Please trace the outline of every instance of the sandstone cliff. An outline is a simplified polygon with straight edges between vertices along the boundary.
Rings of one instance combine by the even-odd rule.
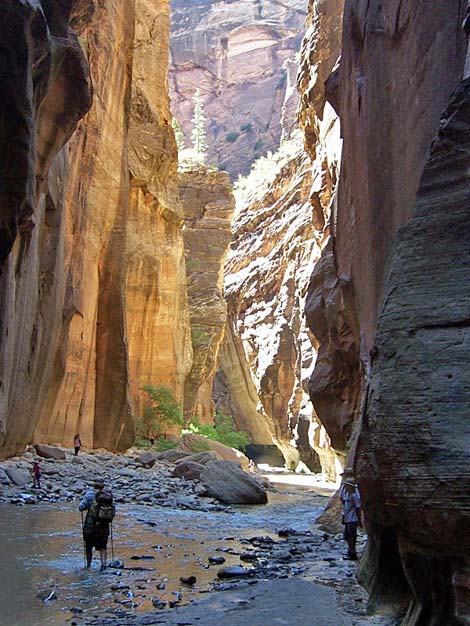
[[[231,237],[231,222],[235,206],[232,188],[226,173],[202,167],[198,169],[179,173],[179,187],[181,200],[185,214],[185,224],[184,237],[191,334],[193,350],[192,368],[185,380],[184,393],[184,412],[187,423],[195,418],[202,424],[213,422],[215,407],[212,397],[213,380],[216,370],[219,350],[223,335],[227,316],[227,306],[223,296],[223,267]]]
[[[340,114],[344,144],[337,204],[331,224],[332,238],[312,276],[307,312],[310,326],[321,342],[320,353],[310,386],[313,402],[336,447],[344,445],[359,411],[361,416],[357,466],[369,533],[368,551],[361,565],[361,575],[371,592],[372,606],[394,603],[408,608],[404,625],[459,624],[468,622],[469,563],[466,555],[468,539],[468,446],[460,444],[465,440],[468,419],[465,412],[468,388],[465,379],[467,357],[468,295],[463,276],[468,270],[468,204],[467,193],[468,85],[464,84],[440,122],[441,116],[463,75],[466,45],[462,24],[464,17],[463,2],[438,3],[345,1],[341,66],[325,83],[329,99]],[[314,13],[329,3],[310,3]]]
[[[35,437],[38,441],[68,443],[76,431],[81,433],[84,445],[123,449],[133,441],[133,401],[138,407],[142,383],[168,383],[182,400],[185,374],[190,370],[191,350],[184,281],[183,212],[177,198],[176,148],[170,122],[166,77],[168,47],[169,9],[167,0],[138,0],[133,2],[82,0],[75,2],[47,2],[43,8],[52,34],[58,29],[60,45],[42,35],[41,24],[29,3],[9,2],[15,15],[25,18],[21,24],[10,23],[13,32],[24,33],[25,42],[39,45],[17,57],[28,61],[26,76],[34,71],[38,94],[30,104],[21,100],[19,86],[14,87],[15,66],[7,67],[17,104],[23,106],[21,121],[33,138],[38,127],[38,152],[34,168],[34,139],[8,143],[11,162],[15,154],[24,167],[16,167],[15,194],[24,208],[18,214],[25,234],[16,239],[2,274],[2,339],[1,388],[2,455],[13,452]],[[92,107],[70,142],[54,160],[54,156],[90,104],[85,60],[68,22],[80,31],[80,44],[89,61],[94,94]],[[2,208],[2,222],[11,224],[16,200]],[[53,80],[47,75],[47,44],[59,57],[53,60]],[[4,107],[3,124],[10,129],[13,123],[9,106]],[[31,38],[24,29],[35,27]],[[36,180],[42,186],[34,195]]]
[[[172,0],[172,30],[170,84],[173,112],[181,124],[189,146],[192,127],[191,121],[194,107],[193,96],[196,89],[200,89],[207,121],[208,163],[217,164],[235,177],[240,173],[246,174],[255,159],[266,152],[277,148],[281,135],[281,117],[286,131],[293,129],[297,99],[295,85],[296,64],[295,59],[305,27],[305,0],[236,0],[231,2],[178,0]]]

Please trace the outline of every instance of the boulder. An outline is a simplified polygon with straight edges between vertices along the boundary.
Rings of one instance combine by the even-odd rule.
[[[191,453],[206,451],[210,450],[218,454],[222,460],[231,461],[240,465],[244,469],[248,470],[249,464],[249,459],[240,451],[225,445],[217,441],[212,440],[200,435],[192,433],[187,433],[181,439],[181,448]]]
[[[227,504],[265,504],[267,501],[267,494],[264,488],[257,483],[250,475],[242,470],[236,463],[229,461],[214,461],[207,464],[204,468],[200,476],[201,483],[206,489],[208,495],[215,498],[221,502]]]
[[[48,459],[61,460],[65,460],[66,456],[64,450],[54,446],[45,445],[41,444],[34,444],[34,447],[38,456]]]
[[[150,468],[154,466],[157,460],[157,454],[153,452],[149,451],[146,451],[141,454],[136,460],[136,462],[143,466],[143,467]]]
[[[223,460],[217,452],[210,450],[201,452],[191,455],[185,457],[180,459],[176,462],[177,464],[187,462],[189,461],[198,463],[199,464],[205,465],[210,462],[219,460]]]
[[[182,477],[188,480],[198,480],[205,466],[203,464],[192,461],[187,461],[183,459],[176,465],[172,473],[173,476],[178,477]]]
[[[27,472],[23,470],[13,467],[6,467],[5,471],[8,477],[14,485],[21,486],[25,485],[32,480],[31,475]]]
[[[156,455],[158,460],[173,462],[174,463],[180,459],[188,456],[188,451],[183,451],[179,449],[170,449],[160,453]]]

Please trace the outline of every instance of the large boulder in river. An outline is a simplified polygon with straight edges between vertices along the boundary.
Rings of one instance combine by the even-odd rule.
[[[208,495],[226,504],[263,504],[267,502],[267,493],[263,487],[247,473],[240,468],[237,463],[229,461],[213,461],[206,465],[200,476],[201,483],[205,488]]]
[[[203,464],[188,460],[182,459],[175,467],[172,472],[172,475],[176,477],[181,477],[187,480],[198,480],[204,468]]]
[[[232,461],[242,466],[242,468],[247,470],[249,466],[249,459],[240,451],[198,434],[189,433],[182,436],[180,447],[184,450],[186,450],[191,453],[195,453],[210,450],[216,452],[222,460]]]
[[[39,457],[57,460],[65,460],[66,458],[65,452],[60,448],[53,446],[46,445],[40,444],[34,444],[34,447]]]
[[[190,455],[178,460],[176,463],[178,464],[187,462],[192,461],[190,462],[195,462],[199,464],[205,465],[210,462],[219,460],[223,460],[219,454],[211,450],[201,452],[191,455]]]
[[[170,462],[174,463],[180,459],[188,456],[190,454],[186,451],[183,451],[179,449],[169,449],[158,454],[157,457],[158,460]]]

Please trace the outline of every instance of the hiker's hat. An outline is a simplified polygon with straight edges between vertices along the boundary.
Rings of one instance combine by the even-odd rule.
[[[98,487],[104,487],[105,481],[101,478],[94,478],[92,482],[93,486]]]
[[[354,469],[351,467],[346,467],[340,475],[343,476],[353,476],[354,474]]]

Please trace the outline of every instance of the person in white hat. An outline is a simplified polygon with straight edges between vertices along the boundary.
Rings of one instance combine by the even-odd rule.
[[[344,482],[344,496],[342,500],[342,522],[345,527],[343,536],[348,546],[348,550],[346,559],[357,560],[356,544],[357,540],[357,529],[361,521],[361,503],[359,491],[356,482],[353,478],[347,478]]]

